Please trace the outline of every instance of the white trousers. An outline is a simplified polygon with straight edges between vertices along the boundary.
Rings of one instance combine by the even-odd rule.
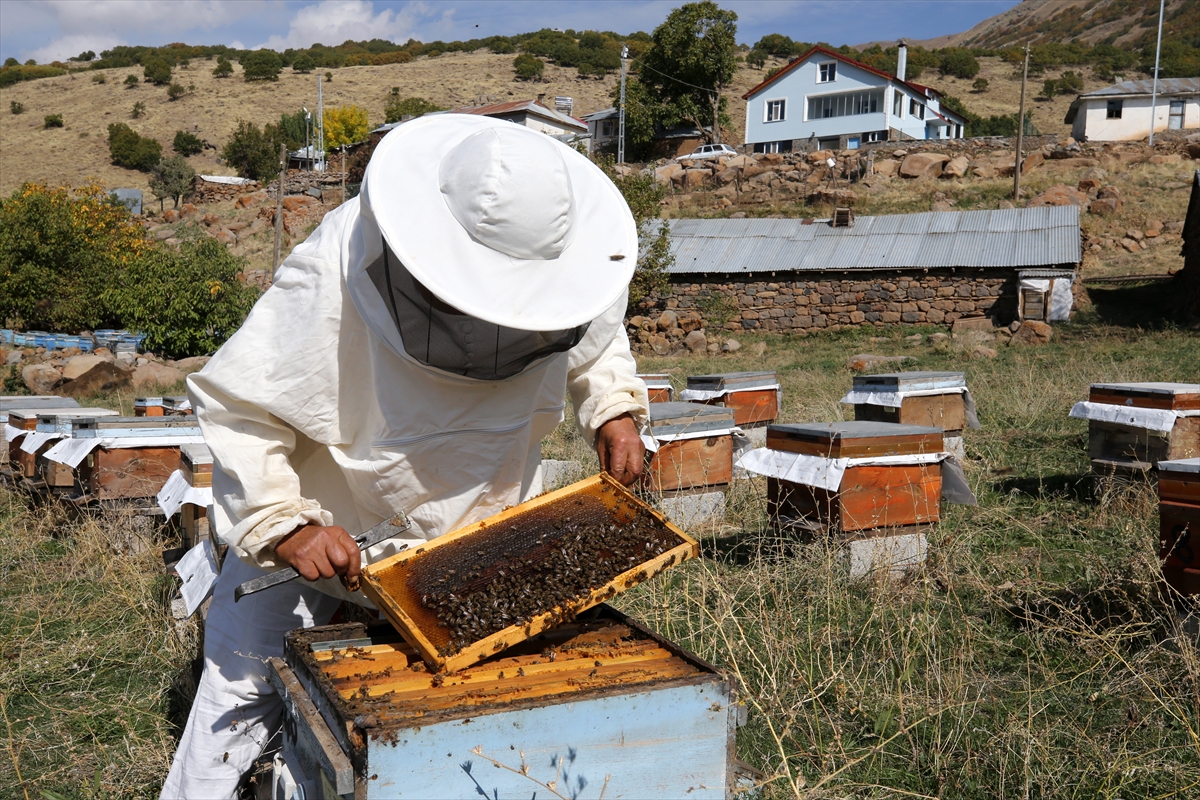
[[[237,798],[239,783],[280,726],[283,704],[267,679],[266,658],[283,655],[285,633],[294,629],[326,624],[339,606],[340,599],[321,593],[301,579],[245,597],[235,605],[232,592],[239,584],[265,573],[229,556],[215,586],[205,625],[203,673],[186,727],[161,793],[162,800],[223,800]]]

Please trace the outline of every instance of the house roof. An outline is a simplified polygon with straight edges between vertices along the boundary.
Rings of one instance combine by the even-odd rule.
[[[586,132],[587,124],[582,120],[555,110],[535,100],[524,100],[495,104],[454,109],[451,113],[461,113],[488,116],[500,116],[522,112],[531,113],[554,121],[565,127],[575,129],[581,132]]]
[[[1153,80],[1132,80],[1118,83],[1079,96],[1082,97],[1103,97],[1153,95]],[[1200,94],[1200,77],[1190,78],[1158,79],[1158,95]]]
[[[857,218],[853,227],[831,227],[827,221],[792,219],[671,219],[672,274],[712,273],[719,274],[840,270],[961,268],[1036,268],[1078,264],[1081,259],[1079,207],[1073,206],[989,210],[985,211],[937,212]]]
[[[896,78],[897,77],[875,67],[848,57],[840,53],[818,45],[813,47],[803,55],[793,60],[779,71],[748,91],[742,98],[747,99],[763,90],[789,73],[817,53],[834,58],[848,64],[902,85],[926,97],[930,90],[926,87]]]
[[[583,120],[589,122],[611,118],[620,116],[618,109],[610,107],[611,108],[602,109],[582,117]]]

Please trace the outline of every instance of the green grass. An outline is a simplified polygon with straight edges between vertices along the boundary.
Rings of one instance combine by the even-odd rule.
[[[994,360],[969,357],[980,337],[911,345],[904,337],[936,329],[866,329],[796,338],[743,336],[736,355],[641,358],[642,370],[668,372],[677,386],[698,372],[777,369],[784,387],[784,421],[833,420],[849,414],[837,401],[851,385],[845,359],[858,352],[914,356],[913,368],[965,370],[984,428],[967,432],[967,477],[980,500],[977,508],[948,506],[932,540],[928,563],[904,579],[852,582],[837,548],[782,538],[767,525],[762,480],[739,481],[729,492],[727,519],[701,533],[704,556],[618,598],[619,607],[727,671],[739,683],[750,721],[737,733],[737,754],[769,776],[769,796],[1002,798],[1185,797],[1200,794],[1200,666],[1195,635],[1181,630],[1179,601],[1158,588],[1156,501],[1151,487],[1093,486],[1087,472],[1085,423],[1067,418],[1069,408],[1097,380],[1195,380],[1200,373],[1200,338],[1133,312],[1125,295],[1126,327],[1113,326],[1111,307],[1098,304],[1055,332],[1048,346],[1024,349],[986,341],[1000,352]],[[195,631],[177,633],[166,611],[169,588],[153,546],[130,548],[137,529],[117,518],[78,519],[0,492],[0,683],[8,744],[0,766],[0,797],[22,797],[16,763],[31,798],[45,790],[69,796],[153,796],[165,773],[189,696]],[[577,458],[596,468],[588,447],[567,423],[543,444],[545,457]]]

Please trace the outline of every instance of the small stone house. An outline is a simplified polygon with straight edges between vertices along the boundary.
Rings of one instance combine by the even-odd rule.
[[[1072,126],[1072,137],[1079,141],[1139,141],[1148,137],[1151,129],[1152,104],[1154,132],[1200,128],[1200,78],[1159,79],[1156,96],[1152,80],[1126,81],[1078,96],[1071,104],[1063,122]]]
[[[907,214],[851,219],[849,225],[833,226],[828,219],[679,219],[670,221],[672,255],[669,293],[657,299],[660,305],[680,311],[698,310],[710,320],[723,315],[734,329],[798,332],[854,325],[945,324],[963,318],[986,318],[998,326],[1021,319],[1068,320],[1082,251],[1078,206],[1046,206],[1031,208]]]

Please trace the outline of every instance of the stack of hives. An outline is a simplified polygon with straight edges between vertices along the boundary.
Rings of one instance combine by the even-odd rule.
[[[659,506],[671,517],[687,528],[724,514],[726,488],[733,476],[735,442],[742,434],[735,421],[734,410],[724,407],[684,402],[657,402],[650,405],[650,431],[642,437],[647,450],[646,482],[658,498]]]
[[[1192,383],[1143,382],[1139,383],[1098,383],[1091,386],[1088,400],[1076,403],[1070,413],[1071,417],[1089,420],[1088,452],[1094,474],[1126,476],[1145,473],[1156,468],[1160,461],[1192,458],[1200,455],[1200,384]]]
[[[803,538],[831,537],[846,547],[853,577],[879,570],[900,572],[925,560],[928,530],[940,520],[942,499],[969,504],[976,503],[958,464],[945,449],[941,429],[875,421],[771,425],[767,430],[766,447],[748,452],[738,464],[749,471],[767,477],[768,514],[782,529],[799,532]]]
[[[961,463],[965,456],[963,429],[980,427],[973,399],[966,385],[964,372],[907,372],[854,376],[851,390],[840,402],[853,405],[856,420],[896,423],[937,428],[943,431],[945,450],[955,455]]]
[[[170,475],[156,495],[158,505],[168,519],[179,513],[182,532],[182,543],[184,548],[191,548],[209,540],[215,548],[218,544],[212,534],[209,509],[213,502],[212,489],[213,457],[205,444],[181,444],[180,449],[180,468]]]
[[[1186,595],[1200,595],[1200,528],[1200,457],[1158,462],[1158,492],[1160,503],[1160,555],[1164,577],[1167,583],[1180,593]]]

